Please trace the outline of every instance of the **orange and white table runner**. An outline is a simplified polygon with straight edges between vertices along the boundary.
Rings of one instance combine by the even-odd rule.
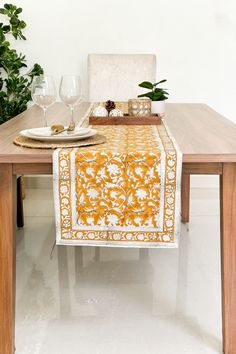
[[[97,146],[55,150],[53,158],[54,190],[57,244],[72,245],[83,245],[129,247],[177,247],[180,228],[180,198],[182,159],[182,154],[164,124],[157,126],[95,126],[97,130],[107,138],[107,143]]]

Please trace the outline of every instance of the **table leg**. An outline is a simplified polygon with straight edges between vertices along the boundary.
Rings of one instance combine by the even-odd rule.
[[[223,173],[220,179],[220,187],[221,191],[220,195],[221,203],[221,244],[222,266],[222,301],[223,323],[223,346],[225,354],[236,354],[236,163],[223,163]]]
[[[188,223],[189,221],[189,217],[190,199],[190,174],[184,174],[183,172],[182,177],[181,196],[181,205],[182,213],[181,211],[182,218],[182,222],[184,223]]]
[[[14,353],[14,343],[15,321],[15,224],[16,202],[15,198],[16,190],[16,178],[13,174],[12,164],[0,164],[0,353],[5,354],[10,354]]]

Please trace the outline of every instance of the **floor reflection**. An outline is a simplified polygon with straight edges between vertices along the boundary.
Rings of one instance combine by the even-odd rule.
[[[31,207],[31,217],[26,219],[26,227],[17,233],[17,271],[16,354],[78,354],[78,342],[81,354],[116,354],[120,353],[135,354],[147,353],[154,354],[212,354],[221,353],[220,274],[219,251],[219,228],[217,215],[192,217],[189,233],[183,225],[178,249],[138,249],[56,246],[51,260],[50,253],[54,239],[54,223],[45,206],[49,194],[45,194],[45,201],[43,210],[37,209],[37,216],[33,216]],[[196,211],[202,209],[204,195],[197,196]],[[34,200],[27,197],[30,206],[34,205]],[[40,199],[44,198],[41,192]]]
[[[114,299],[116,303],[115,306],[121,306],[123,301],[127,304],[132,303],[135,308],[141,306],[140,310],[142,311],[143,304],[141,299],[141,304],[137,304],[138,298],[136,293],[143,294],[149,294],[153,297],[153,292],[152,285],[154,272],[147,250],[140,256],[139,250],[132,250],[134,260],[130,259],[119,260],[120,249],[116,249],[90,248],[77,246],[75,247],[57,246],[58,275],[60,298],[60,316],[64,318],[72,315],[71,310],[71,306],[75,307],[79,304],[93,304],[101,314],[105,311],[107,314],[108,309],[114,307]],[[83,263],[83,259],[89,251],[90,257],[89,261]],[[129,258],[129,250],[125,250],[120,252]],[[145,300],[148,305],[152,304],[152,299]],[[72,264],[74,265],[74,270],[70,269]],[[78,315],[80,314],[75,310]]]

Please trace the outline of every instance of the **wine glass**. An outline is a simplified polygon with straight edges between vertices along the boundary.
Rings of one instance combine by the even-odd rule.
[[[56,90],[54,81],[52,76],[48,76],[40,75],[33,78],[31,93],[34,103],[41,107],[43,109],[43,113],[44,127],[47,127],[47,123],[46,114],[48,107],[49,107],[55,103],[56,99]]]
[[[80,102],[82,97],[81,86],[81,81],[79,76],[73,75],[63,75],[61,79],[60,87],[60,91],[59,92],[61,100],[70,108],[71,116],[70,122],[69,126],[71,130],[75,128],[74,115],[74,109],[76,105]]]

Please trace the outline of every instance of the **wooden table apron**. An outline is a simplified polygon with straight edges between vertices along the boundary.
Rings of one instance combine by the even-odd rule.
[[[183,172],[182,177],[184,185],[187,185],[185,192],[184,203],[187,204],[189,203],[188,183],[190,180],[190,174],[216,174],[220,176],[221,259],[222,259],[222,323],[223,323],[223,349],[225,354],[236,354],[236,141],[234,145],[232,135],[236,138],[236,129],[229,121],[227,133],[231,144],[225,142],[225,137],[222,141],[222,155],[218,145],[214,153],[214,145],[211,152],[211,145],[204,147],[200,146],[198,155],[192,150],[192,146],[188,145],[194,137],[181,135],[184,129],[190,129],[187,119],[184,127],[182,126],[178,130],[173,121],[170,122],[171,131],[178,131],[179,137],[174,136],[183,152]],[[52,174],[51,154],[34,152],[24,155],[22,150],[13,146],[9,137],[8,140],[4,138],[1,144],[1,133],[5,130],[13,129],[12,137],[16,134],[16,128],[9,122],[0,127],[0,354],[14,354],[14,332],[15,332],[15,197],[16,197],[16,176],[20,174]],[[188,117],[190,105],[173,105],[171,110],[175,112],[180,122],[183,116]],[[18,118],[14,119],[18,130],[23,129],[29,117],[32,117],[32,111],[28,111],[19,117],[23,121],[21,125]],[[216,112],[210,110],[206,105],[191,105],[192,113],[198,109],[200,113],[204,106],[209,117],[209,123],[215,115],[219,115]],[[182,205],[183,220],[189,217],[183,213],[188,209],[188,205]],[[219,130],[222,122],[220,115],[218,120]],[[214,132],[217,142],[220,132]],[[4,140],[10,145],[5,149]],[[31,126],[37,126],[36,123],[31,123]],[[203,113],[199,117],[200,124]],[[196,135],[196,128],[192,123]],[[200,150],[205,149],[205,153]]]

